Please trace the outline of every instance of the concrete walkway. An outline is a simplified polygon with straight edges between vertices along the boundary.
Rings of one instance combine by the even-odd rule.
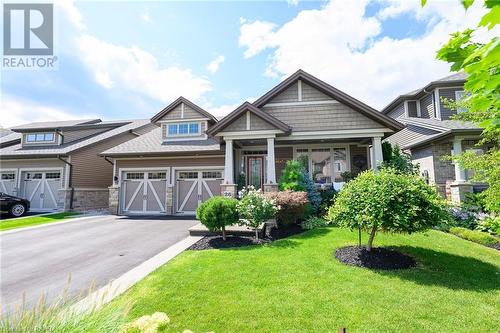
[[[44,292],[49,302],[54,300],[67,287],[71,296],[86,295],[90,286],[96,289],[106,284],[188,236],[188,228],[198,223],[194,219],[137,217],[132,218],[111,216],[95,216],[97,217],[76,222],[23,231],[10,234],[0,235],[0,296],[3,313],[10,311],[22,302],[23,292],[28,306],[35,304]]]

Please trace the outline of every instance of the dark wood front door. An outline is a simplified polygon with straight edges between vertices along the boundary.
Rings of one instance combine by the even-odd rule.
[[[262,188],[264,175],[264,156],[247,156],[247,186],[251,185],[258,189]]]

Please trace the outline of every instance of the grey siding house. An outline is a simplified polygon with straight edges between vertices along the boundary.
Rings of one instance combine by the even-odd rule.
[[[375,167],[382,159],[381,141],[404,127],[400,122],[380,112],[309,74],[300,69],[252,103],[246,102],[219,121],[209,113],[182,96],[150,119],[151,123],[155,128],[148,133],[101,152],[101,156],[113,161],[113,185],[109,190],[109,206],[112,213],[123,214],[169,214],[192,215],[200,203],[215,195],[235,196],[238,182],[268,191],[276,191],[279,178],[286,161],[302,156],[307,159],[311,178],[320,186],[332,186],[338,189],[343,185],[342,173],[346,171],[358,172]]]
[[[463,110],[453,110],[448,107],[445,100],[456,101],[463,97],[463,88],[466,78],[466,73],[458,73],[430,83],[422,88],[397,97],[383,109],[382,113],[406,125],[404,129],[385,139],[394,145],[398,145],[401,149],[410,153],[414,162],[419,164],[422,176],[426,178],[430,184],[434,184],[442,195],[456,202],[463,201],[465,193],[482,190],[485,184],[474,184],[469,181],[471,174],[467,170],[463,170],[449,160],[442,159],[443,157],[471,150],[479,152],[480,148],[475,145],[479,139],[482,129],[469,122],[453,120],[453,116]]]
[[[147,132],[152,129],[149,120],[103,121],[99,119],[37,123],[33,123],[12,128],[12,133],[0,138],[0,191],[31,200],[31,211],[82,210],[87,210],[107,208],[108,196],[108,188],[112,183],[113,167],[111,163],[97,154],[101,151],[127,141]]]

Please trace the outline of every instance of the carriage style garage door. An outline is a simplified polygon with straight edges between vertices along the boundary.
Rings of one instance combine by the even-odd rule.
[[[125,171],[122,176],[123,181],[122,188],[122,212],[125,214],[158,214],[166,212],[166,200],[168,171]]]
[[[37,211],[47,211],[56,210],[58,207],[58,194],[62,186],[61,171],[24,171],[21,173],[22,187],[22,196],[30,201],[30,210]]]
[[[1,172],[0,185],[0,191],[9,195],[16,195],[16,183],[17,179],[15,171],[3,171]]]
[[[176,213],[195,214],[196,209],[200,203],[214,196],[220,194],[220,185],[223,179],[223,174],[222,170],[208,170],[204,171],[190,170],[185,170],[176,172]]]

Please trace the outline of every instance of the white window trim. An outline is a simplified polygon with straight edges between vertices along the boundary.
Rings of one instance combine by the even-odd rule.
[[[441,120],[441,103],[440,99],[439,88],[437,88],[434,90],[435,102],[435,117],[440,120]]]
[[[298,102],[302,102],[303,97],[302,92],[302,81],[300,80],[298,80]]]
[[[310,146],[293,146],[293,159],[296,160],[300,154],[297,153],[297,149],[307,149],[308,159],[308,165],[309,171],[313,170],[312,169],[312,161],[311,157],[312,149],[329,149],[330,151],[331,161],[330,165],[332,182],[323,184],[314,182],[318,185],[330,185],[340,183],[334,181],[334,171],[333,167],[335,162],[334,155],[334,149],[338,148],[342,148],[346,149],[346,171],[351,171],[351,159],[350,146],[347,144],[335,144],[333,145],[327,145],[329,146],[321,145],[312,147]],[[310,178],[312,179],[312,174],[310,171],[309,174]]]
[[[188,138],[190,139],[194,137],[198,137],[203,136],[202,130],[202,126],[203,122],[199,121],[184,121],[182,122],[174,122],[162,124],[162,136],[164,141],[168,140],[172,140],[184,138]],[[168,127],[171,125],[187,125],[189,131],[189,126],[192,124],[198,124],[198,132],[196,133],[171,134],[168,133]]]
[[[56,143],[58,139],[57,138],[57,132],[53,132],[49,131],[47,132],[34,132],[24,133],[23,136],[23,144],[31,145],[35,145],[46,144]],[[50,141],[31,141],[31,142],[27,140],[28,135],[35,135],[35,137],[40,134],[44,134],[43,135],[47,134],[51,134],[53,135],[53,139]]]
[[[404,102],[404,114],[405,118],[408,118],[409,117],[408,106],[408,102],[406,99]]]

